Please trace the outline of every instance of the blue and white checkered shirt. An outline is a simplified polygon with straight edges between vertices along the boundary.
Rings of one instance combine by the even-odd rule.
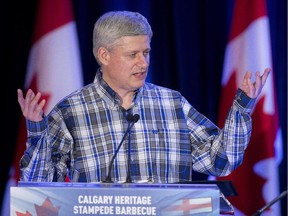
[[[28,137],[26,150],[20,161],[21,181],[39,181],[43,182],[64,181],[67,174],[72,182],[104,182],[107,175],[109,164],[128,126],[126,118],[127,112],[139,114],[140,118],[131,129],[130,139],[131,143],[131,168],[132,182],[144,182],[149,181],[157,183],[168,183],[188,181],[192,181],[192,170],[210,175],[221,176],[228,175],[242,163],[244,153],[250,138],[252,126],[250,114],[256,99],[251,99],[238,88],[235,99],[229,112],[223,129],[219,128],[194,108],[188,102],[179,92],[147,83],[136,92],[131,109],[126,110],[121,107],[120,99],[114,91],[103,81],[101,72],[97,72],[94,82],[74,92],[60,101],[50,113],[40,122],[27,121]],[[125,182],[127,173],[128,135],[114,160],[111,172],[112,182]]]

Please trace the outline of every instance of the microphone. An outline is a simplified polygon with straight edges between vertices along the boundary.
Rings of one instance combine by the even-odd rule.
[[[104,182],[105,183],[112,183],[111,176],[111,172],[113,163],[117,155],[119,150],[123,143],[125,139],[129,132],[129,135],[131,130],[131,129],[138,120],[139,120],[140,116],[137,114],[133,115],[130,113],[128,113],[127,118],[128,123],[129,121],[128,127],[124,134],[124,135],[115,152],[109,164],[107,177],[106,178]],[[129,156],[130,150],[128,153],[128,158]],[[130,140],[129,141],[130,143]]]

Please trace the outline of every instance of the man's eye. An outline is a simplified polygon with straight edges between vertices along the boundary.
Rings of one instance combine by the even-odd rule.
[[[142,54],[147,57],[149,55],[149,51],[147,51]]]

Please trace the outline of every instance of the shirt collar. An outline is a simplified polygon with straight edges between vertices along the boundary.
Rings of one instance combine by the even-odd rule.
[[[116,108],[119,106],[121,106],[121,99],[115,91],[106,83],[102,77],[102,72],[100,68],[99,68],[96,73],[94,80],[94,84],[96,85],[96,89],[100,97],[104,99],[108,104],[111,108]],[[143,89],[143,87],[141,87],[141,88],[135,91],[133,102],[132,106],[136,104],[139,100],[141,96]]]

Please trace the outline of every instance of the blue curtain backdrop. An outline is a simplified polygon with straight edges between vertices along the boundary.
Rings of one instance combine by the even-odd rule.
[[[98,67],[92,53],[92,32],[94,23],[101,14],[110,10],[127,10],[138,11],[148,18],[154,33],[152,41],[151,66],[148,80],[160,85],[178,90],[201,112],[216,123],[217,119],[221,86],[221,77],[225,51],[232,13],[233,0],[214,1],[210,0],[194,0],[188,1],[174,0],[73,0],[74,14],[77,25],[84,79],[85,84],[92,82],[96,71]],[[0,3],[1,28],[0,41],[0,58],[2,74],[2,87],[4,94],[2,105],[4,112],[2,119],[2,125],[4,129],[2,136],[1,166],[1,199],[3,193],[14,151],[15,146],[19,120],[21,113],[17,100],[16,88],[23,88],[28,56],[30,50],[34,25],[37,0],[22,1],[10,0],[5,0]],[[284,148],[284,158],[279,168],[280,176],[280,191],[287,189],[287,0],[267,0],[272,43],[272,50],[277,96],[281,126],[283,131]],[[207,176],[195,173],[194,178],[198,180],[207,178]],[[287,212],[287,199],[283,199],[283,212]]]

